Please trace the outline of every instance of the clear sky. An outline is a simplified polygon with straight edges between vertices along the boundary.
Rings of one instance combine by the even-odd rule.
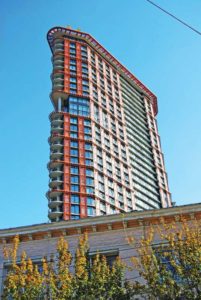
[[[1,136],[0,159],[0,228],[47,222],[48,205],[45,194],[48,189],[48,172],[46,166],[49,159],[49,146],[47,141],[50,130],[48,116],[52,109],[49,94],[51,90],[50,74],[52,69],[51,62],[51,54],[46,39],[46,33],[51,27],[71,25],[73,29],[81,28],[92,35],[157,95],[159,108],[158,123],[172,198],[178,205],[201,202],[201,51],[201,37],[183,26],[164,14],[144,0],[33,0],[0,0],[0,18],[1,22],[0,33],[1,40],[0,51],[0,79],[1,103],[0,128]],[[197,28],[201,31],[201,0],[154,0],[163,7]]]

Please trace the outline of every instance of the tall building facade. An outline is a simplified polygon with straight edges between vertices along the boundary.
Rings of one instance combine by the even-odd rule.
[[[163,208],[171,206],[171,200],[157,126],[155,117],[157,113],[157,97],[146,87],[89,34],[63,27],[55,27],[48,31],[47,37],[52,53],[53,72],[51,76],[52,82],[52,91],[50,95],[54,109],[50,115],[51,129],[51,134],[49,138],[50,150],[50,160],[48,164],[49,174],[49,189],[47,193],[49,209],[49,220],[54,221],[76,219],[93,216],[138,210]]]

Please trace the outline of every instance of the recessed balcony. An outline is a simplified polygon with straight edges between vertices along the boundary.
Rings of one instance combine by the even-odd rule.
[[[63,152],[60,150],[53,150],[50,154],[50,158],[51,160],[55,160],[60,159],[60,161],[62,157],[63,159]]]
[[[54,177],[53,179],[52,177],[49,183],[49,187],[54,189],[54,188],[58,189],[61,188],[62,183],[63,185],[63,181],[62,177]]]
[[[62,168],[56,167],[58,168],[51,168],[49,172],[49,176],[52,178],[58,177],[62,175],[63,173],[63,172]]]
[[[59,196],[49,199],[48,203],[48,207],[50,208],[54,208],[60,206],[61,206],[62,202],[63,204],[62,197],[60,196]]]

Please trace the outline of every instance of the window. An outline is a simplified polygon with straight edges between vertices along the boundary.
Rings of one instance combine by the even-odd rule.
[[[71,163],[77,164],[78,162],[78,158],[76,157],[71,157],[70,160]]]
[[[104,188],[104,184],[100,182],[99,181],[98,186],[99,190],[104,192],[105,191]]]
[[[70,44],[70,48],[75,49],[76,48],[76,44],[71,42]]]
[[[114,190],[111,188],[109,188],[108,191],[110,196],[114,196]]]
[[[92,144],[90,143],[85,143],[85,150],[92,150]]]
[[[92,152],[88,151],[85,151],[85,157],[88,158],[92,158],[93,156],[92,157]]]
[[[77,131],[78,129],[77,125],[70,125],[70,130],[73,131]]]
[[[75,192],[79,192],[79,185],[77,185],[71,184],[71,191]]]
[[[87,214],[88,216],[92,216],[95,215],[95,208],[91,207],[87,207]]]
[[[75,71],[76,71],[76,66],[74,65],[70,65],[70,70]]]
[[[79,174],[79,168],[77,167],[71,167],[70,171],[71,169],[71,174]]]
[[[76,141],[71,141],[70,144],[70,146],[74,148],[78,148],[78,142]]]
[[[79,137],[78,136],[77,132],[70,132],[70,137],[75,138]]]
[[[94,183],[94,182],[93,178],[89,177],[86,177],[86,185],[93,185]]]
[[[70,64],[72,65],[76,65],[76,60],[74,59],[70,59]]]
[[[71,149],[70,151],[70,155],[73,156],[78,156],[78,150],[75,149]]]
[[[94,194],[94,188],[90,187],[87,186],[86,189],[86,193],[89,194]]]
[[[92,166],[93,165],[93,161],[89,159],[85,159],[85,164],[88,166]]]
[[[86,134],[90,134],[91,132],[91,128],[87,127],[84,127],[84,133]]]
[[[71,176],[71,183],[76,184],[80,183],[79,182],[79,176]]]
[[[71,205],[71,213],[74,214],[79,214],[80,213],[80,209],[79,205]]]
[[[68,100],[68,103],[67,108],[68,112],[72,114],[84,116],[88,116],[90,111],[89,108],[89,100],[85,98],[74,97],[70,96]]]
[[[113,265],[115,261],[119,255],[119,250],[117,249],[112,249],[110,250],[102,250],[101,252],[99,251],[89,252],[90,262],[92,264],[93,264],[93,260],[95,259],[97,253],[103,256],[105,256],[107,263],[110,268],[112,268]]]
[[[74,83],[70,83],[70,89],[77,89],[77,85]]]
[[[95,199],[91,197],[87,197],[86,201],[87,199],[87,205],[90,206],[95,206]]]
[[[76,83],[76,78],[74,77],[70,77],[70,83]]]
[[[93,170],[89,169],[86,169],[86,176],[92,176],[93,178],[93,174],[94,176]]]
[[[71,49],[70,47],[70,54],[71,56],[75,56],[76,52],[76,50],[75,49]]]
[[[73,124],[77,124],[78,121],[77,118],[75,118],[71,117],[70,119],[70,123]]]
[[[84,137],[85,140],[91,140],[91,138],[92,140],[91,135],[85,134]]]
[[[91,125],[91,121],[87,119],[84,119],[84,126],[90,126]]]
[[[80,199],[78,195],[71,195],[71,203],[79,204],[80,203]]]

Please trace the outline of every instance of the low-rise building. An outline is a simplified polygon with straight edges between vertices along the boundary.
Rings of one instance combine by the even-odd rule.
[[[166,222],[174,221],[179,222],[182,215],[188,220],[201,219],[201,203],[174,207],[173,207],[164,209],[141,211],[135,211],[122,214],[99,216],[91,218],[86,218],[77,220],[38,224],[0,230],[0,292],[2,289],[2,283],[7,269],[9,265],[9,261],[5,260],[3,256],[3,248],[10,245],[17,234],[20,239],[20,244],[18,252],[19,257],[24,249],[28,256],[36,263],[40,266],[41,260],[44,256],[49,256],[56,252],[56,245],[59,237],[64,236],[68,240],[70,251],[74,251],[76,249],[79,236],[84,232],[88,233],[90,249],[89,254],[93,255],[97,251],[107,256],[110,263],[118,254],[125,263],[129,265],[131,257],[137,254],[134,246],[128,244],[128,237],[134,236],[136,238],[140,238],[146,234],[146,229],[152,225],[158,224],[163,217]],[[127,271],[126,276],[129,279],[135,279],[138,274],[133,271]]]

